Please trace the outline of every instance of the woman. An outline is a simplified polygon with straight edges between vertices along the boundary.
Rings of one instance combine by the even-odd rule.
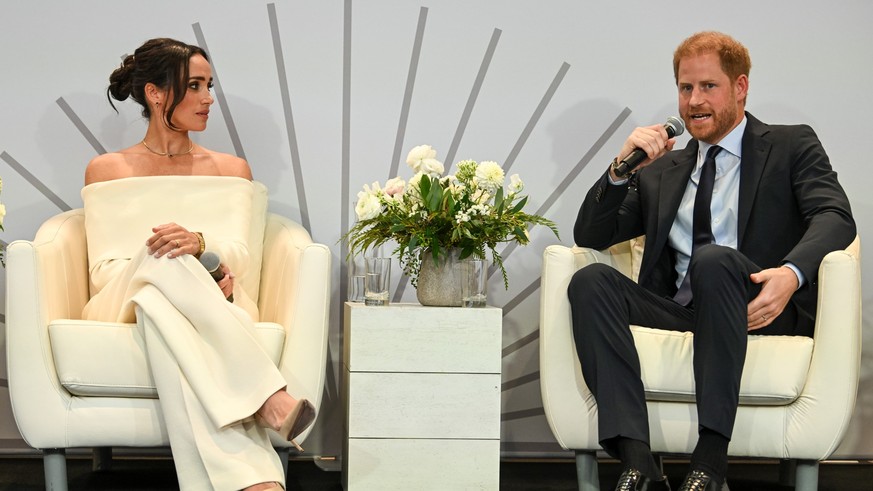
[[[169,435],[180,484],[183,489],[281,489],[285,482],[281,464],[264,428],[271,428],[291,442],[315,420],[315,407],[306,399],[296,400],[286,392],[284,379],[250,334],[258,310],[239,283],[250,263],[248,239],[254,225],[252,172],[244,159],[206,149],[192,142],[188,132],[205,130],[212,102],[212,76],[207,54],[201,48],[170,39],[147,40],[111,74],[108,96],[122,102],[130,97],[141,105],[149,126],[142,141],[126,149],[94,158],[87,167],[83,192],[92,296],[82,315],[89,320],[137,322],[143,330],[145,346]],[[197,259],[207,248],[220,254],[223,277],[216,283]]]

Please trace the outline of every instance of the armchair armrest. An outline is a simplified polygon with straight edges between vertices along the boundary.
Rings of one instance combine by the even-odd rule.
[[[275,214],[269,214],[265,231],[259,302],[260,321],[279,323],[287,332],[279,369],[288,382],[288,390],[296,397],[307,397],[315,404],[316,408],[320,407],[325,375],[329,321],[329,307],[331,294],[330,275],[330,251],[325,245],[313,243],[309,234],[301,225]]]
[[[82,210],[72,210],[52,217],[42,225],[33,241],[14,241],[7,248],[7,344],[7,358],[9,387],[15,419],[23,435],[64,434],[64,409],[70,402],[70,394],[59,384],[49,341],[47,328],[51,320],[65,318],[78,319],[88,298],[87,257]],[[47,428],[45,421],[52,421],[56,428]]]
[[[845,433],[854,410],[860,373],[861,344],[861,300],[860,241],[858,237],[846,250],[832,252],[825,256],[819,270],[819,292],[813,351],[807,381],[795,406],[797,410],[791,412],[786,423],[789,427],[797,426],[804,429],[794,434],[802,436],[807,444],[797,445],[802,448],[813,449],[820,453],[808,455],[792,455],[793,458],[825,459],[837,448]]]

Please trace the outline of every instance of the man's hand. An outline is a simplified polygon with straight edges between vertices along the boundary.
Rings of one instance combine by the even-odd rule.
[[[646,152],[648,158],[635,168],[639,169],[642,168],[672,149],[675,143],[675,138],[669,138],[666,130],[663,125],[651,125],[653,126],[641,127],[636,128],[626,140],[616,158],[617,163],[625,158],[638,148]],[[610,173],[614,180],[620,179],[610,169]]]
[[[759,295],[748,304],[748,330],[753,331],[770,325],[777,316],[781,314],[793,294],[799,286],[799,281],[795,272],[786,266],[766,269],[750,275],[751,282],[763,285]]]

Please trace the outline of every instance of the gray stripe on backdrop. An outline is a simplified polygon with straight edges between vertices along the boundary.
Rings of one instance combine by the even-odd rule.
[[[509,171],[517,157],[545,110],[570,67],[568,63],[564,62],[535,110],[504,163],[503,167],[505,174]]]
[[[520,338],[511,344],[502,349],[502,358],[504,358],[527,345],[533,342],[538,340],[540,336],[539,327],[538,329]]]
[[[517,411],[505,412],[501,414],[501,422],[504,422],[513,420],[526,418],[540,416],[545,415],[544,410],[541,406],[536,408],[526,409]]]
[[[52,202],[63,211],[68,211],[72,208],[67,204],[31,173],[5,151],[0,154],[0,160],[4,161],[14,170]]]
[[[284,112],[285,121],[293,171],[301,218],[301,225],[311,233],[310,221],[305,190],[305,184],[300,160],[299,151],[291,103],[290,93],[279,30],[275,4],[271,3],[267,5],[272,38],[273,45]]]
[[[446,167],[451,167],[458,149],[466,127],[468,122],[493,56],[502,31],[499,29],[495,28],[474,83],[448,152],[445,158]]]
[[[543,203],[535,213],[537,215],[543,216],[557,200],[569,187],[573,180],[577,177],[590,161],[613,135],[632,112],[626,106],[598,139]],[[500,252],[504,262],[518,246],[518,243],[512,242]],[[499,270],[493,264],[489,269],[489,277],[495,274]]]
[[[523,385],[539,380],[540,376],[540,371],[535,371],[528,374],[523,375],[519,377],[502,383],[501,387],[501,391],[504,392]]]
[[[6,323],[5,314],[1,313],[0,314],[0,323],[5,324]],[[4,248],[8,245],[5,241],[1,241]]]
[[[343,20],[342,103],[342,131],[341,154],[341,186],[340,193],[341,207],[340,228],[339,235],[343,236],[349,229],[350,188],[349,183],[350,175],[350,114],[351,80],[352,7],[351,0],[344,0]],[[342,241],[340,245],[340,294],[339,311],[340,319],[344,317],[343,308],[344,302],[347,298],[348,282],[348,265],[345,259],[348,254],[348,241]]]
[[[0,378],[0,387],[7,388],[8,388],[8,379],[4,378]]]
[[[214,57],[210,55],[210,64],[212,69],[214,90],[223,117],[236,154],[239,157],[245,159],[245,154],[231,113],[224,93],[221,86]],[[204,34],[199,23],[194,23],[192,25],[198,45],[208,53],[210,53]]]
[[[503,306],[503,315],[504,317],[512,310],[516,307],[525,299],[538,290],[542,279],[538,277],[523,290]]]
[[[397,175],[398,171],[407,124],[416,75],[421,52],[421,49],[428,11],[427,7],[421,7],[408,72],[406,84],[401,110],[388,179],[392,178]]]
[[[416,74],[418,66],[428,10],[425,6],[420,8],[418,23],[408,73],[406,86],[401,111],[400,119],[392,157],[391,166],[389,173],[389,178],[396,176],[399,170],[399,166],[411,102]],[[400,279],[392,299],[395,303],[400,301],[405,291],[409,278],[398,268],[400,272]]]
[[[102,154],[107,153],[105,149],[65,100],[62,96],[55,101],[61,109],[98,154]]]

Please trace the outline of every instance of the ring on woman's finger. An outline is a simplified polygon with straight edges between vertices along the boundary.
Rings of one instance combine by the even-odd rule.
[[[180,244],[180,242],[177,238],[175,241],[175,247],[178,248],[179,248]]]

